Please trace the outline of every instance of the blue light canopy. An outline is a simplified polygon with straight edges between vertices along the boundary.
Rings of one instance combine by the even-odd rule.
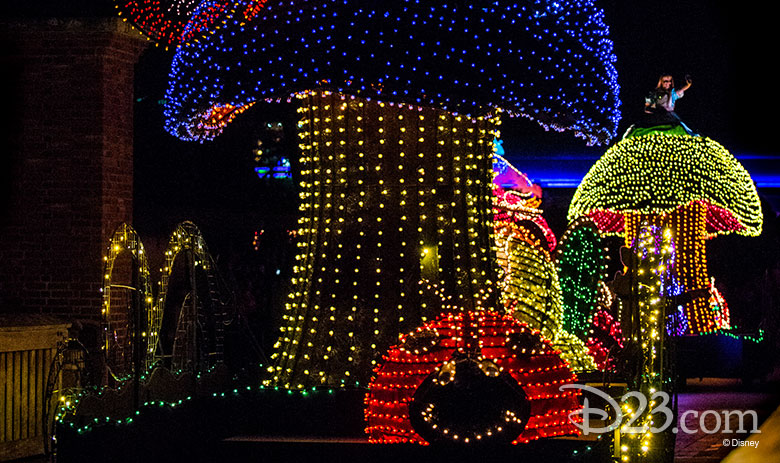
[[[322,87],[350,95],[443,108],[459,114],[482,115],[501,107],[508,115],[527,117],[552,130],[570,130],[591,144],[604,143],[614,136],[619,118],[619,92],[613,47],[602,12],[592,1],[490,1],[478,2],[418,0],[328,1],[233,0],[232,5],[200,39],[186,41],[177,49],[170,72],[165,111],[167,131],[185,140],[213,139],[231,119],[258,100],[284,98],[299,91]],[[203,27],[202,12],[209,9],[216,0],[204,0],[192,15],[200,20],[185,27],[184,34],[192,35],[190,28]]]

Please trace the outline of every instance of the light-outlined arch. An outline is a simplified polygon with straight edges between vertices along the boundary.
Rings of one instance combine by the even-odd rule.
[[[149,267],[144,247],[136,231],[128,224],[122,223],[112,235],[108,249],[103,258],[104,262],[102,293],[103,349],[109,371],[122,365],[130,365],[130,372],[140,373],[152,366],[153,361],[150,326],[154,313],[154,304]],[[119,256],[126,252],[130,254],[132,261],[131,285],[120,285],[113,283],[112,278],[116,261]],[[130,290],[131,302],[126,319],[122,320],[116,307],[112,307],[111,300],[112,291],[117,289]]]
[[[212,334],[214,338],[207,341],[213,342],[214,351],[209,353],[213,357],[209,364],[220,363],[223,359],[225,307],[230,303],[219,298],[225,292],[221,290],[221,284],[215,271],[216,266],[199,228],[192,222],[186,221],[178,224],[170,236],[161,273],[159,291],[155,300],[155,306],[150,323],[151,327],[150,346],[154,346],[153,355],[156,361],[162,360],[166,355],[161,344],[161,333],[166,304],[169,292],[171,277],[176,259],[184,252],[190,256],[186,263],[190,277],[190,288],[183,304],[190,303],[197,322],[203,324],[208,315],[213,316],[214,329]],[[208,288],[207,289],[213,313],[207,315],[198,300],[194,275],[199,268],[204,272]],[[181,321],[178,316],[175,325],[178,329]],[[175,338],[173,346],[178,343]],[[201,333],[206,336],[206,332]]]

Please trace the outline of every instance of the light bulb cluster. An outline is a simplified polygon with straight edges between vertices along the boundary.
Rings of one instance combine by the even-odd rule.
[[[625,221],[626,233],[626,245],[630,246],[636,238],[643,223],[670,229],[674,259],[668,265],[670,272],[665,283],[667,287],[672,280],[679,288],[675,291],[680,292],[702,289],[709,290],[710,280],[708,276],[706,252],[706,205],[701,202],[693,202],[676,209],[669,213],[660,215],[642,214],[628,214]],[[684,304],[681,319],[674,321],[679,325],[672,329],[679,334],[700,334],[716,330],[715,313],[711,310],[707,297],[698,297]],[[683,326],[687,327],[686,331],[682,330]]]
[[[496,222],[496,230],[497,260],[504,276],[500,283],[503,304],[518,320],[541,332],[548,339],[553,339],[562,326],[561,321],[563,317],[560,289],[555,266],[550,256],[530,232],[528,226],[518,226],[511,223]]]
[[[207,134],[220,134],[228,124],[239,115],[254,105],[255,101],[251,101],[239,106],[235,106],[231,104],[217,104],[209,108],[200,114],[194,119],[195,123],[186,127],[188,131],[188,137],[199,138]]]
[[[717,330],[731,330],[731,324],[730,313],[727,302],[715,285],[715,278],[711,276],[710,283],[710,296],[708,300],[710,310],[712,311],[714,317]]]
[[[227,10],[232,0],[117,0],[116,7],[120,16],[157,45],[162,45],[167,48],[172,45],[177,46],[203,36]],[[261,6],[266,0],[255,0],[255,3]]]
[[[157,400],[148,400],[139,404],[139,408],[121,415],[93,416],[84,413],[84,409],[78,409],[81,401],[88,398],[106,402],[116,400],[116,393],[123,393],[122,388],[129,386],[125,385],[116,390],[104,389],[96,394],[88,389],[69,395],[60,396],[55,414],[55,421],[69,430],[81,435],[109,426],[125,426],[137,423],[137,419],[151,410],[153,414],[155,409],[174,409],[190,405],[196,401],[211,400],[227,400],[245,397],[260,396],[277,397],[281,395],[286,397],[313,398],[324,396],[332,396],[336,391],[331,388],[311,388],[297,391],[280,389],[275,387],[254,386],[228,387],[222,392],[208,392],[200,389],[196,394],[185,396],[179,399]],[[95,411],[95,400],[88,407],[88,411]]]
[[[546,252],[553,252],[557,245],[557,238],[542,215],[543,211],[539,207],[542,198],[533,193],[503,188],[497,185],[494,179],[494,220],[495,224],[510,223],[524,228],[538,238],[539,244]],[[533,185],[541,193],[539,186]],[[494,160],[494,169],[498,163]]]
[[[637,291],[636,300],[638,315],[638,329],[632,333],[632,341],[640,348],[642,353],[640,373],[638,381],[638,391],[649,399],[646,407],[639,407],[629,401],[621,403],[624,419],[620,429],[621,434],[620,445],[615,450],[621,461],[626,462],[636,459],[643,461],[649,454],[660,450],[653,442],[655,433],[660,429],[653,412],[657,404],[653,396],[656,391],[662,390],[665,382],[663,340],[666,332],[663,325],[665,285],[664,280],[668,277],[669,265],[673,255],[672,236],[671,229],[657,227],[645,222],[640,225],[636,239],[631,248],[636,263],[635,274]]]
[[[220,132],[193,130],[212,107],[243,107],[257,100],[285,98],[299,91],[321,87],[351,95],[441,108],[462,114],[483,115],[500,106],[510,115],[527,117],[552,130],[570,130],[590,143],[603,143],[614,136],[619,118],[619,91],[613,46],[602,10],[591,1],[521,2],[497,1],[482,5],[444,3],[403,0],[392,2],[260,0],[234,0],[225,5],[219,0],[204,1],[191,11],[192,23],[185,27],[171,67],[165,109],[166,129],[180,139],[211,139]],[[143,17],[146,11],[132,11],[132,17]],[[157,3],[143,2],[144,7],[159,8]]]
[[[500,202],[505,200],[506,204],[500,204],[499,207],[510,209],[522,206],[531,210],[533,214],[537,213],[542,201],[542,191],[540,186],[533,184],[527,176],[504,158],[503,140],[494,139],[495,152],[493,166],[494,174],[495,172],[494,182],[496,190],[495,194]]]
[[[504,422],[499,422],[482,430],[459,434],[444,426],[440,426],[437,421],[439,421],[434,404],[428,404],[421,413],[423,420],[433,428],[439,431],[444,435],[448,436],[453,442],[476,443],[491,437],[495,434],[504,432],[508,424],[515,423],[522,423],[522,419],[518,418],[517,413],[511,410],[505,410],[502,417]]]
[[[734,331],[738,331],[738,327],[733,325],[727,330],[720,330],[706,335],[711,336],[726,336],[732,339],[747,341],[758,344],[764,342],[766,338],[766,333],[763,329],[759,329],[755,335],[747,334],[739,334]]]
[[[614,370],[616,364],[615,360],[617,351],[625,346],[622,331],[620,324],[611,314],[608,310],[600,309],[593,314],[591,318],[591,326],[588,331],[587,335],[586,344],[599,370],[603,371]],[[609,305],[603,305],[600,307],[609,307]]]
[[[560,385],[574,382],[576,378],[554,347],[536,331],[517,321],[510,316],[487,310],[471,312],[456,310],[442,315],[400,338],[398,344],[390,348],[381,366],[375,369],[376,376],[370,381],[365,410],[369,440],[375,443],[407,443],[428,444],[411,427],[408,407],[415,392],[425,378],[449,362],[456,350],[465,348],[465,337],[476,336],[481,355],[509,374],[522,386],[530,403],[531,416],[524,430],[514,443],[524,443],[541,438],[577,433],[577,428],[568,418],[570,413],[580,408],[576,392],[571,389],[560,392]],[[480,441],[476,435],[460,437],[469,437],[472,442]],[[435,419],[432,410],[429,419]]]
[[[760,203],[755,186],[747,172],[724,147],[709,138],[657,133],[638,137],[626,138],[613,146],[589,171],[575,193],[569,211],[570,220],[586,215],[591,217],[603,233],[624,235],[628,247],[636,238],[642,222],[671,228],[675,258],[670,278],[678,288],[674,293],[710,288],[710,282],[707,271],[705,240],[718,234],[732,232],[755,237],[762,232],[762,216]],[[706,298],[697,298],[685,304],[682,334],[699,334],[716,330],[719,323]]]
[[[152,291],[151,274],[149,270],[147,255],[139,236],[129,224],[122,223],[113,233],[106,253],[103,258],[102,304],[103,340],[102,347],[107,363],[118,378],[128,376],[134,373],[134,348],[146,350],[142,369],[147,369],[154,363],[154,359],[147,346],[153,345],[148,336],[150,326],[154,326],[155,316],[155,308]],[[115,285],[116,276],[114,270],[117,259],[123,253],[129,253],[137,273],[137,288],[131,288],[139,299],[137,307],[141,314],[132,313],[135,308],[130,299],[123,300],[134,296],[123,291],[113,291],[121,287]],[[130,279],[131,275],[123,271],[121,288],[130,288],[133,282],[123,280]],[[133,333],[140,333],[142,338],[134,339]],[[142,326],[133,326],[138,322]],[[140,375],[144,372],[135,372]]]
[[[189,271],[193,274],[197,268],[205,273],[209,296],[216,297],[219,292],[215,265],[201,232],[195,224],[186,221],[177,224],[169,239],[165,255],[164,265],[160,270],[161,274],[151,326],[149,353],[155,356],[156,361],[172,354],[172,366],[174,370],[196,367],[191,362],[197,360],[204,363],[194,369],[198,371],[205,370],[210,366],[223,360],[224,348],[224,325],[226,300],[210,300],[210,313],[205,313],[204,301],[194,301],[198,312],[192,315],[197,318],[188,321],[193,324],[188,328],[188,337],[196,336],[195,325],[199,326],[197,332],[201,338],[198,344],[200,348],[207,348],[211,351],[202,359],[191,358],[195,354],[180,350],[181,343],[194,342],[194,340],[178,339],[179,331],[170,352],[165,352],[160,342],[160,335],[170,282],[171,275],[174,269],[174,262],[186,252],[190,254],[192,267]],[[197,294],[190,294],[190,298],[198,298]],[[177,324],[182,325],[181,313]],[[194,274],[189,278],[196,278]]]
[[[456,300],[469,300],[495,280],[492,255],[491,163],[495,127],[501,122],[497,116],[471,118],[428,107],[372,100],[326,91],[309,91],[296,94],[300,103],[298,133],[301,154],[299,240],[289,296],[284,311],[280,337],[275,346],[268,384],[298,389],[314,385],[341,386],[366,383],[381,354],[405,331],[436,315],[442,303],[424,292],[418,283],[421,279],[441,281]]]
[[[585,335],[590,326],[591,316],[598,308],[600,285],[606,275],[606,251],[602,242],[600,232],[591,219],[586,216],[575,220],[567,229],[562,238],[556,253],[556,261],[562,298],[563,312],[563,328],[571,333],[581,337]]]

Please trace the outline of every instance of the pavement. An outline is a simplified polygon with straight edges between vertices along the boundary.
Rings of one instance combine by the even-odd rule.
[[[675,463],[749,463],[780,462],[780,390],[775,382],[745,387],[738,380],[716,379],[688,380],[686,392],[679,394],[679,404],[678,419],[686,415],[685,427],[696,432],[678,432],[675,448]],[[760,432],[752,433],[757,427]]]

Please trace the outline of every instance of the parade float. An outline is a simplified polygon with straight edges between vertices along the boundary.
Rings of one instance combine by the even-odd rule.
[[[119,3],[120,13],[153,40],[175,48],[165,103],[166,131],[183,140],[209,143],[235,119],[269,102],[297,105],[300,202],[298,255],[282,319],[281,333],[262,383],[210,395],[229,404],[206,406],[222,433],[247,431],[246,421],[286,422],[285,430],[326,434],[361,416],[368,442],[418,444],[410,447],[493,446],[517,448],[531,455],[546,451],[574,460],[588,454],[623,461],[669,458],[669,437],[654,438],[654,405],[638,407],[628,399],[606,414],[629,418],[635,430],[612,427],[597,436],[581,436],[583,398],[576,386],[588,382],[619,398],[629,389],[649,397],[672,388],[667,334],[704,333],[728,327],[728,311],[707,273],[703,240],[723,231],[755,235],[762,227],[755,190],[746,171],[716,141],[674,133],[645,133],[617,141],[584,179],[571,204],[568,230],[558,238],[543,218],[541,189],[499,155],[501,117],[525,117],[549,130],[570,131],[589,144],[605,143],[614,137],[620,115],[615,60],[602,11],[591,2],[491,2],[483,4],[418,2],[212,0],[168,5],[139,1]],[[125,346],[133,344],[134,359],[107,357],[137,377],[156,361],[161,313],[152,306],[139,322],[150,330],[139,339],[122,338]],[[607,279],[603,234],[624,235],[623,272],[614,282]],[[312,429],[312,407],[289,406],[303,397],[328,406],[331,429]],[[205,358],[187,345],[202,338],[184,335],[176,365],[191,370]],[[126,322],[106,308],[106,353],[117,353],[116,327]],[[373,460],[398,455],[381,450],[363,450]],[[207,339],[216,346],[225,334],[214,328]],[[404,447],[405,456],[435,455]],[[87,433],[101,420],[75,430]],[[360,402],[338,400],[358,393]],[[191,395],[173,405],[199,401]],[[128,419],[106,422],[132,427]]]

